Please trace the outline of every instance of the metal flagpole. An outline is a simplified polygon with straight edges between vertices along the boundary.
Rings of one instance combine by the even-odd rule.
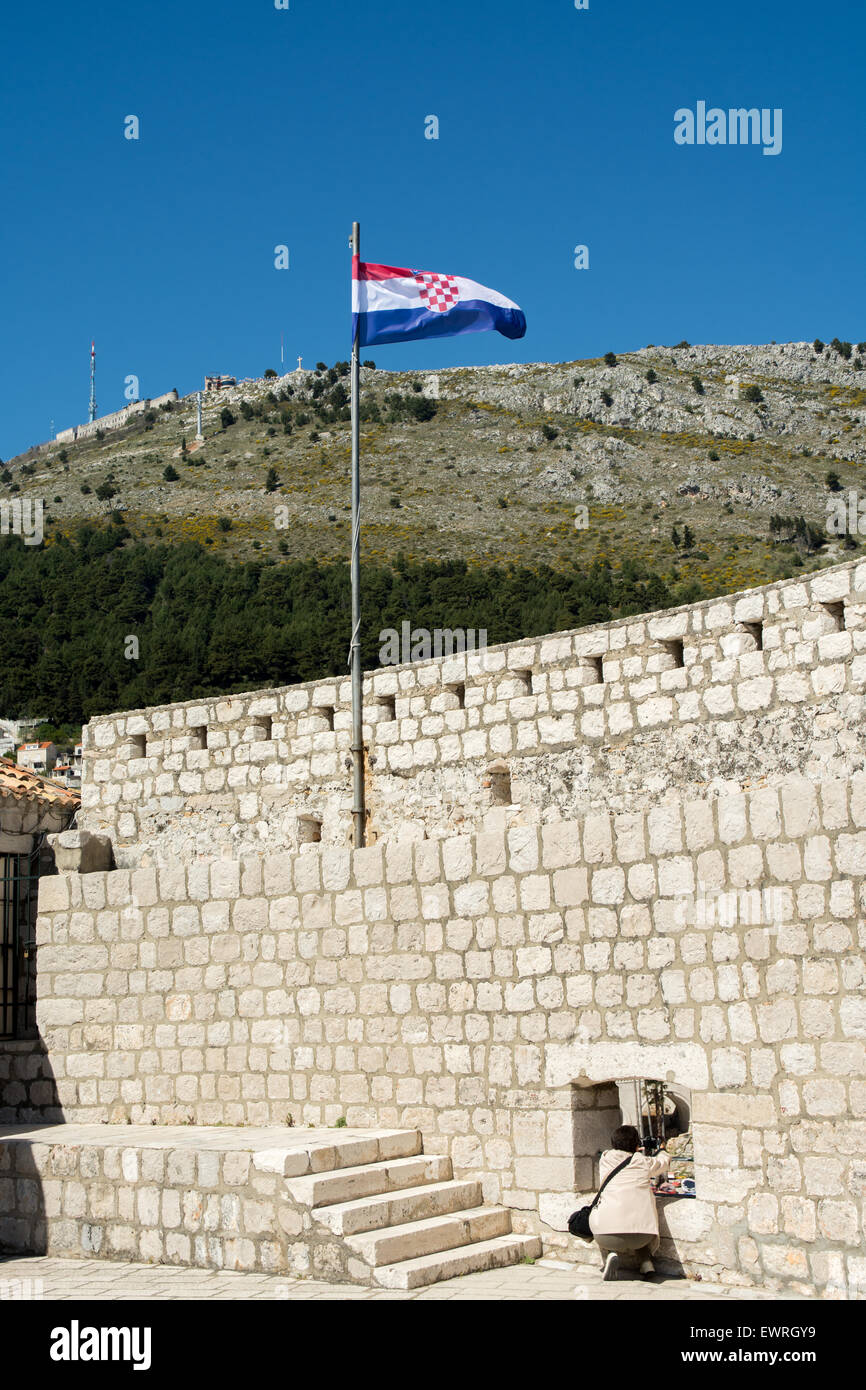
[[[360,364],[360,315],[353,338],[351,365],[352,467],[351,499],[352,513],[351,588],[352,630],[350,652],[352,700],[353,818],[355,848],[365,846],[365,805],[364,760],[362,717],[362,684],[360,630],[360,443],[359,424]],[[353,258],[360,255],[360,229],[358,221],[352,223],[351,246]]]

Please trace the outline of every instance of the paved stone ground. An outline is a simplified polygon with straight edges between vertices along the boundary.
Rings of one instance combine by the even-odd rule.
[[[21,1296],[22,1285],[16,1281],[41,1281],[41,1296],[46,1300],[82,1301],[157,1300],[302,1300],[397,1301],[484,1300],[678,1301],[699,1302],[773,1299],[776,1295],[761,1290],[658,1277],[651,1284],[625,1272],[617,1282],[602,1283],[601,1270],[549,1260],[464,1276],[411,1292],[385,1290],[304,1280],[290,1280],[283,1276],[94,1260],[0,1256],[0,1301]]]

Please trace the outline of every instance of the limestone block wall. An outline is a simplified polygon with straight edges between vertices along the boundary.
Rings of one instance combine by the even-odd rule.
[[[62,1121],[63,1116],[56,1092],[52,1069],[42,1040],[37,1037],[13,1040],[5,1037],[0,1044],[0,1125],[38,1123],[56,1123]]]
[[[863,770],[866,675],[866,563],[852,562],[810,576],[683,608],[439,660],[377,670],[364,678],[370,839],[444,837],[471,826],[479,829],[498,800],[494,824],[570,818],[601,807],[647,807],[673,795],[696,795],[748,785],[759,775],[775,780],[797,772],[820,779]],[[119,864],[169,863],[178,855],[298,847],[315,819],[323,842],[345,846],[351,839],[350,683],[341,679],[168,706],[92,720],[85,730],[81,827],[111,835]],[[505,764],[507,779],[490,775],[490,762]]]
[[[424,841],[378,844],[359,851],[309,844],[299,853],[218,858],[50,878],[40,886],[39,1024],[67,1120],[169,1124],[331,1125],[419,1128],[428,1152],[449,1152],[458,1173],[480,1176],[488,1200],[506,1202],[520,1224],[574,1255],[563,1228],[576,1193],[593,1188],[595,1159],[616,1113],[615,1080],[661,1077],[691,1092],[698,1198],[666,1203],[663,1253],[693,1273],[844,1297],[866,1288],[863,1206],[866,1181],[866,775],[815,783],[799,778],[741,793]]]
[[[133,401],[126,406],[117,411],[91,421],[62,430],[56,434],[55,443],[66,443],[93,437],[100,431],[107,431],[119,428],[126,424],[129,419],[150,409],[155,409],[168,402],[177,402],[179,398],[177,390],[173,389],[159,397]]]
[[[184,1142],[186,1131],[173,1141],[163,1132],[130,1130],[125,1144],[89,1137],[76,1128],[74,1142],[60,1143],[56,1130],[42,1140],[32,1132],[24,1141],[0,1133],[0,1251],[38,1253],[78,1258],[94,1258],[277,1272],[346,1282],[353,1276],[351,1251],[312,1215],[308,1206],[293,1199],[284,1175],[299,1154],[255,1149],[255,1142],[193,1146]]]

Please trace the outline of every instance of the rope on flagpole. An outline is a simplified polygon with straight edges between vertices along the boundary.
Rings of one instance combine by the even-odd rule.
[[[347,661],[347,667],[351,668],[354,648],[359,645],[360,623],[359,619],[352,630],[350,641],[350,646]]]
[[[353,653],[356,646],[360,647],[360,613],[354,622],[351,634],[349,651],[347,659],[347,666],[352,667]],[[360,550],[360,506],[358,506],[358,514],[353,523],[352,534],[352,554]]]

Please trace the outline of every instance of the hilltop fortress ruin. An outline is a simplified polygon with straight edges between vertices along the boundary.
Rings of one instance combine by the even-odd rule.
[[[11,1248],[289,1271],[400,1287],[545,1250],[587,1259],[566,1232],[567,1215],[594,1186],[596,1157],[623,1110],[623,1081],[664,1080],[689,1100],[697,1196],[662,1198],[662,1257],[689,1275],[827,1297],[862,1297],[866,1282],[862,1212],[866,1170],[866,769],[866,564],[856,561],[737,595],[436,661],[378,670],[365,677],[368,848],[350,849],[349,682],[344,678],[96,718],[87,726],[80,830],[55,837],[59,873],[39,881],[37,1037],[0,1044],[0,1115],[19,1129],[0,1131],[0,1177],[13,1176],[28,1203],[0,1206],[0,1243]]]

